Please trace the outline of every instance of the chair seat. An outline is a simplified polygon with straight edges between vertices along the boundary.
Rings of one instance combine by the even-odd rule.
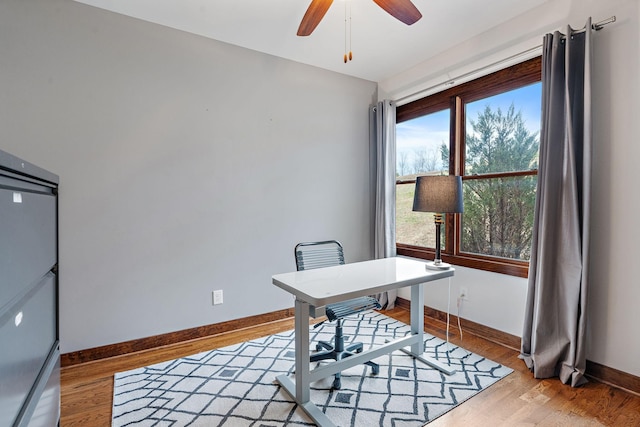
[[[329,321],[334,321],[366,310],[375,309],[379,309],[382,307],[375,298],[366,296],[327,305],[326,308],[326,314]]]

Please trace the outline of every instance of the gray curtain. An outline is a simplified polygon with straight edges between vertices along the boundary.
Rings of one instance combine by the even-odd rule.
[[[587,289],[588,284],[590,184],[591,164],[591,44],[592,26],[589,18],[584,30],[575,31],[568,27],[565,35],[558,32],[544,36],[542,64],[542,118],[538,182],[533,235],[521,353],[521,357],[537,378],[559,377],[563,383],[578,386],[586,382],[584,375],[586,365],[585,342]]]
[[[395,134],[396,116],[396,105],[391,101],[385,99],[370,109],[370,143],[375,158],[373,172],[375,187],[374,227],[374,255],[375,259],[396,256],[395,237],[395,208],[396,186],[395,182],[396,144]],[[390,309],[394,307],[398,291],[393,290],[376,295],[383,308]]]

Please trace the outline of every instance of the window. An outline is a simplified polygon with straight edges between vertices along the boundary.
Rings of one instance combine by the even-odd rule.
[[[411,211],[416,176],[428,174],[454,174],[463,176],[464,201],[465,213],[457,215],[448,214],[442,232],[442,257],[445,262],[524,277],[528,274],[537,174],[541,103],[541,58],[536,58],[484,77],[398,107],[396,132],[397,154],[396,241],[398,254],[432,259],[434,254],[435,230],[432,215]]]
[[[425,227],[425,214],[421,212],[413,212],[412,208],[416,176],[428,174],[448,174],[449,166],[449,153],[448,142],[450,138],[449,120],[451,111],[447,108],[397,125],[396,130],[397,151],[396,156],[397,163],[396,172],[397,176],[396,195],[396,243],[435,248],[435,227]],[[441,241],[445,242],[446,236]]]

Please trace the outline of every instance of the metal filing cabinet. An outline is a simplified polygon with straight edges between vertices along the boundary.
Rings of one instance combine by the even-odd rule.
[[[57,200],[58,176],[0,150],[0,427],[51,427],[59,424],[60,402],[60,359],[58,325],[58,287]]]

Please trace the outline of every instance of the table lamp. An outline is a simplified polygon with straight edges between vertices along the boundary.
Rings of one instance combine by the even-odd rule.
[[[462,181],[460,176],[448,175],[450,176],[421,176],[417,177],[412,211],[421,212],[433,212],[436,228],[436,248],[435,257],[433,262],[427,262],[426,266],[428,269],[443,270],[450,268],[449,264],[442,262],[440,244],[441,226],[443,222],[443,213],[463,213],[463,205]]]

